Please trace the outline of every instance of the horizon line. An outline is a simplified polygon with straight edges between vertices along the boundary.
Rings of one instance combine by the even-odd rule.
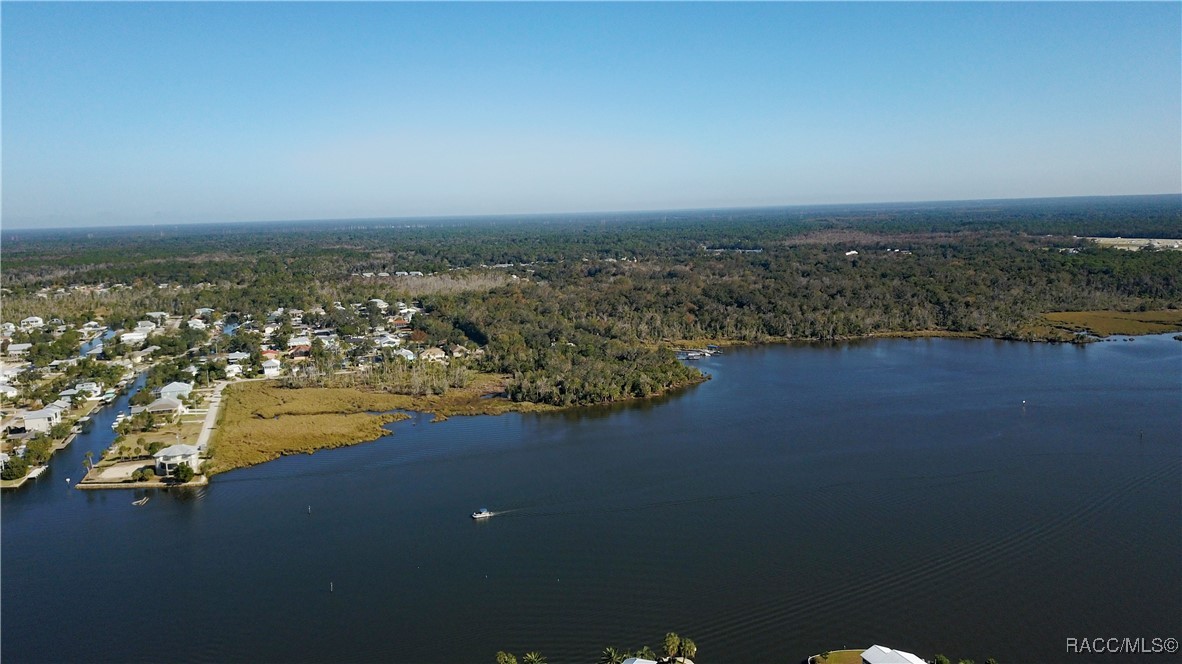
[[[633,215],[694,212],[698,213],[802,209],[853,208],[882,206],[980,204],[1031,201],[1059,201],[1095,199],[1182,197],[1182,191],[1133,194],[1098,194],[1055,196],[1033,196],[1006,198],[983,198],[873,201],[836,203],[806,203],[721,207],[680,207],[574,211],[436,214],[359,217],[314,217],[279,219],[206,220],[192,221],[150,222],[125,224],[45,225],[41,224],[25,225],[19,222],[12,226],[6,224],[2,231],[51,231],[102,230],[194,226],[270,224],[288,223],[297,224],[391,221],[453,221],[514,218],[531,219],[566,216]]]

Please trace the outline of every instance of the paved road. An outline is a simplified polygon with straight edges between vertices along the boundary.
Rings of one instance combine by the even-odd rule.
[[[221,403],[222,391],[228,383],[227,381],[219,381],[215,385],[197,442],[197,447],[203,450],[206,448],[215,426]]]

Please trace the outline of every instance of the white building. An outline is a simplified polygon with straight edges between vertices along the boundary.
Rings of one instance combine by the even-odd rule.
[[[11,357],[20,357],[27,353],[32,346],[32,343],[12,343],[8,345],[7,354]]]
[[[240,352],[232,352],[227,355],[227,361],[231,363],[237,363],[249,360],[251,356],[249,352],[238,351]]]
[[[135,331],[131,332],[124,332],[119,338],[121,343],[134,347],[138,347],[145,343],[147,338],[147,333],[140,331]]]
[[[61,415],[62,411],[60,408],[50,407],[34,411],[27,411],[23,417],[26,431],[31,431],[47,433],[51,427],[61,422]]]
[[[440,362],[441,363],[446,361],[447,355],[445,351],[439,348],[428,348],[419,353],[419,358],[426,361]]]
[[[925,660],[911,653],[895,650],[883,646],[875,645],[862,653],[861,657],[864,664],[926,664]]]
[[[0,334],[6,337],[10,336],[14,334],[16,330],[16,326],[12,323],[8,322],[3,322],[5,323],[0,324]]]
[[[19,390],[11,385],[4,383],[0,383],[0,397],[10,399],[14,398],[19,394]]]
[[[155,312],[150,312],[146,313],[146,317],[154,319],[158,324],[162,324],[169,316],[168,312],[157,311]]]
[[[196,472],[200,469],[199,452],[197,447],[190,445],[178,444],[161,449],[153,455],[157,475],[172,475],[180,464],[186,464]]]
[[[138,332],[149,333],[157,329],[156,323],[149,321],[138,321],[135,330]]]
[[[189,396],[193,388],[192,384],[180,382],[173,382],[161,388],[158,395],[163,398],[169,398],[178,400]]]
[[[198,318],[188,320],[188,325],[190,329],[200,330],[204,330],[207,328],[207,324],[202,319]]]
[[[280,375],[282,365],[280,361],[276,359],[270,359],[263,362],[262,365],[264,376],[268,378],[274,378]]]
[[[225,374],[226,378],[231,379],[239,377],[243,371],[243,366],[236,364],[229,364],[225,369]]]
[[[29,331],[34,329],[38,329],[44,326],[44,321],[41,317],[31,316],[24,319],[20,322],[20,328],[25,331]]]
[[[414,361],[416,358],[414,353],[408,349],[400,348],[394,352],[394,354],[402,357],[408,361]]]

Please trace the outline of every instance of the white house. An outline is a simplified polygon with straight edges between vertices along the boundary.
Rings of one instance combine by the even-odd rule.
[[[373,298],[368,301],[368,304],[374,305],[379,311],[384,312],[389,308],[389,304],[383,300],[379,298]]]
[[[44,321],[41,317],[31,316],[24,319],[20,322],[20,328],[25,331],[27,331],[40,328],[44,326]]]
[[[878,645],[874,645],[862,653],[861,657],[864,664],[926,664],[925,660],[911,653],[897,650]]]
[[[193,318],[188,321],[188,325],[190,329],[203,330],[207,329],[207,324],[202,319],[198,318]]]
[[[102,392],[102,388],[98,383],[91,381],[81,382],[75,385],[75,389],[80,393],[88,393],[87,399],[93,400],[101,397]]]
[[[281,366],[280,360],[274,359],[270,359],[263,362],[262,365],[264,376],[268,378],[274,378],[280,376]]]
[[[155,319],[157,323],[163,323],[169,316],[168,312],[157,311],[155,312],[147,312],[145,317]]]
[[[250,359],[250,353],[241,351],[237,352],[228,353],[227,358],[228,362],[232,363],[236,363],[248,360]]]
[[[214,314],[214,309],[205,307],[195,309],[195,316],[208,316]]]
[[[394,354],[402,357],[408,361],[413,361],[417,358],[414,353],[408,349],[400,348],[394,352]]]
[[[6,453],[0,453],[0,469],[3,469],[7,464],[11,457]]]
[[[401,341],[398,337],[387,334],[377,337],[375,340],[375,346],[379,348],[393,348],[401,345]]]
[[[443,349],[437,348],[427,348],[419,353],[419,358],[426,361],[441,362],[445,362],[447,355]]]
[[[12,343],[8,345],[7,354],[12,357],[20,357],[27,353],[32,346],[32,343]]]
[[[153,455],[157,475],[171,475],[179,465],[183,464],[187,465],[195,471],[199,471],[199,449],[193,445],[177,444],[161,449]]]
[[[61,421],[62,409],[50,407],[34,411],[27,411],[23,417],[26,430],[47,433],[51,427],[57,424]]]
[[[16,327],[13,323],[9,322],[5,322],[0,325],[0,335],[7,337],[12,335],[16,332]]]
[[[147,341],[147,332],[137,331],[133,331],[131,332],[124,332],[119,338],[121,343],[131,346],[136,347],[140,346]]]
[[[288,339],[287,346],[290,348],[300,346],[309,346],[313,343],[310,338],[306,336],[295,336]]]
[[[153,322],[149,321],[138,321],[135,330],[139,332],[149,333],[157,329],[157,324]]]
[[[7,398],[14,398],[19,394],[19,390],[11,385],[4,383],[0,383],[0,397]]]
[[[239,377],[243,371],[243,366],[236,364],[229,364],[225,369],[225,374],[226,378],[231,379]]]
[[[189,396],[193,388],[192,384],[179,382],[173,382],[161,388],[158,395],[162,398],[169,398],[178,400]]]

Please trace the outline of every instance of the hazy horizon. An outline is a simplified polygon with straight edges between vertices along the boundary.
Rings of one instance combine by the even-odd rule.
[[[73,4],[3,3],[3,225],[13,229],[318,220],[547,215],[1173,194],[1182,179],[1182,41],[1182,4],[813,4],[609,4],[199,3]]]

